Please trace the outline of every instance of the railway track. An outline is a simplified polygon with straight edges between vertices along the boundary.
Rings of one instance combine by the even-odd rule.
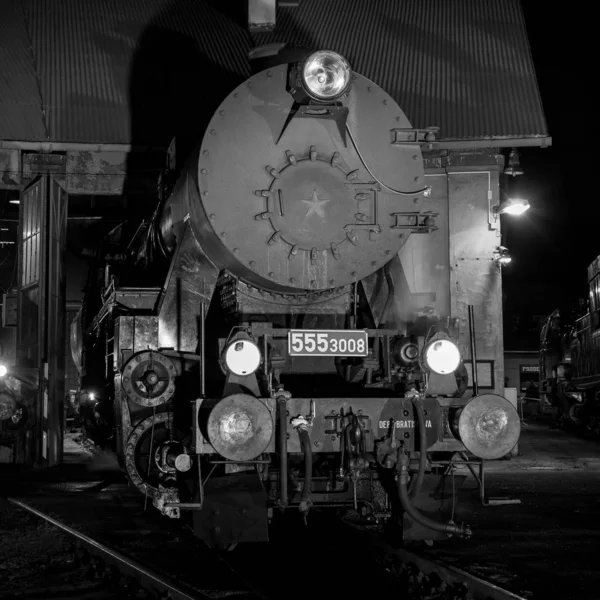
[[[344,598],[363,598],[365,590],[418,600],[524,600],[522,597],[455,567],[404,548],[393,548],[372,532],[357,529],[347,524],[337,529],[326,519],[320,520],[316,514],[310,531],[303,534],[292,533],[291,546],[298,546],[296,555],[287,541],[282,547],[280,539],[259,549],[239,547],[235,552],[203,554],[197,561],[198,566],[207,576],[197,578],[194,586],[178,573],[174,579],[164,573],[171,573],[169,565],[161,564],[161,549],[151,555],[151,561],[140,561],[135,552],[119,550],[94,535],[88,535],[44,510],[35,507],[31,501],[9,498],[10,505],[43,521],[73,541],[73,547],[68,550],[61,578],[53,584],[44,583],[44,587],[0,592],[0,600],[17,599],[47,599],[78,598],[82,599],[143,598],[182,600],[219,599],[252,600],[260,598],[289,599],[304,596],[293,586],[280,586],[277,577],[266,576],[269,571],[279,574],[283,580],[290,581],[294,570],[321,571],[338,571],[344,565],[361,564],[361,577],[344,589]],[[218,563],[225,567],[219,578],[232,584],[218,589],[208,589],[198,584],[207,578],[209,583]],[[325,539],[331,542],[331,569],[323,565],[323,559],[314,549],[315,545],[322,545]],[[313,547],[313,559],[306,565],[301,564],[303,549]],[[317,582],[313,580],[312,587],[327,596],[324,582],[319,589]],[[330,587],[342,593],[345,584],[334,584]],[[191,564],[195,558],[189,551],[183,554]]]
[[[469,600],[526,600],[526,599],[495,584],[478,577],[464,570],[404,548],[394,548],[384,542],[378,537],[369,533],[365,533],[378,558],[386,568],[402,581],[409,598],[426,598],[430,600],[462,599]]]
[[[56,600],[77,598],[81,600],[123,598],[174,600],[197,600],[234,598],[238,600],[255,600],[263,597],[249,589],[235,589],[205,590],[193,589],[173,580],[149,566],[141,563],[133,557],[90,537],[50,515],[39,510],[30,504],[15,498],[6,498],[9,504],[30,514],[52,526],[73,541],[64,553],[65,557],[46,557],[48,564],[39,563],[43,570],[56,572],[58,564],[59,578],[49,576],[41,587],[4,588],[0,593],[0,600],[17,599],[49,599]]]

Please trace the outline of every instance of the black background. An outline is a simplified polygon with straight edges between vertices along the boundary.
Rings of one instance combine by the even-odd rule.
[[[507,193],[527,197],[531,204],[530,210],[519,218],[503,216],[503,244],[509,248],[514,261],[503,270],[505,349],[538,349],[540,319],[559,307],[565,316],[577,309],[578,299],[587,297],[587,267],[600,252],[600,237],[597,232],[600,222],[600,199],[597,194],[594,158],[598,128],[597,114],[598,94],[594,91],[598,86],[597,40],[600,36],[589,5],[578,2],[553,4],[529,0],[522,0],[535,68],[552,144],[548,149],[526,148],[520,150],[521,164],[525,175],[509,179]]]

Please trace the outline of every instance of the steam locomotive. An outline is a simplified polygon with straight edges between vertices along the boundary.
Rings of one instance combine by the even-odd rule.
[[[435,214],[415,212],[415,199],[428,195],[420,144],[435,138],[434,130],[415,130],[397,103],[377,84],[354,72],[345,58],[332,51],[318,51],[256,73],[228,94],[211,117],[198,148],[182,169],[169,169],[161,179],[157,209],[130,237],[123,226],[112,231],[92,273],[84,305],[72,327],[72,353],[82,368],[82,413],[87,409],[86,431],[99,445],[114,449],[130,481],[168,518],[192,518],[194,533],[212,547],[268,540],[268,523],[279,510],[297,510],[305,519],[311,508],[351,509],[367,522],[398,525],[405,540],[471,535],[469,527],[431,518],[438,508],[426,508],[433,498],[454,501],[444,476],[453,454],[469,452],[488,460],[506,454],[519,440],[519,420],[509,402],[493,393],[462,401],[468,378],[457,344],[458,322],[449,315],[423,315],[401,329],[395,321],[396,307],[403,302],[393,287],[399,252],[411,234],[427,235],[436,229]]]
[[[600,256],[588,266],[589,299],[585,302],[581,301],[578,314],[562,316],[557,309],[549,316],[541,331],[540,342],[540,383],[543,397],[558,409],[556,424],[567,429],[572,429],[584,432],[596,438],[600,435],[600,380],[599,343],[597,333],[600,323]]]

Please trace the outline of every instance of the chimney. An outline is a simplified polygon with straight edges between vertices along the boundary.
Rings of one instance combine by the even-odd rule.
[[[276,22],[276,0],[248,0],[248,28],[250,33],[266,33],[274,31]]]

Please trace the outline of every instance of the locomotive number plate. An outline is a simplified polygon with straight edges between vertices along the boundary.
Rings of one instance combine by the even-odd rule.
[[[363,330],[290,330],[288,334],[288,351],[290,356],[368,356],[368,333]]]

